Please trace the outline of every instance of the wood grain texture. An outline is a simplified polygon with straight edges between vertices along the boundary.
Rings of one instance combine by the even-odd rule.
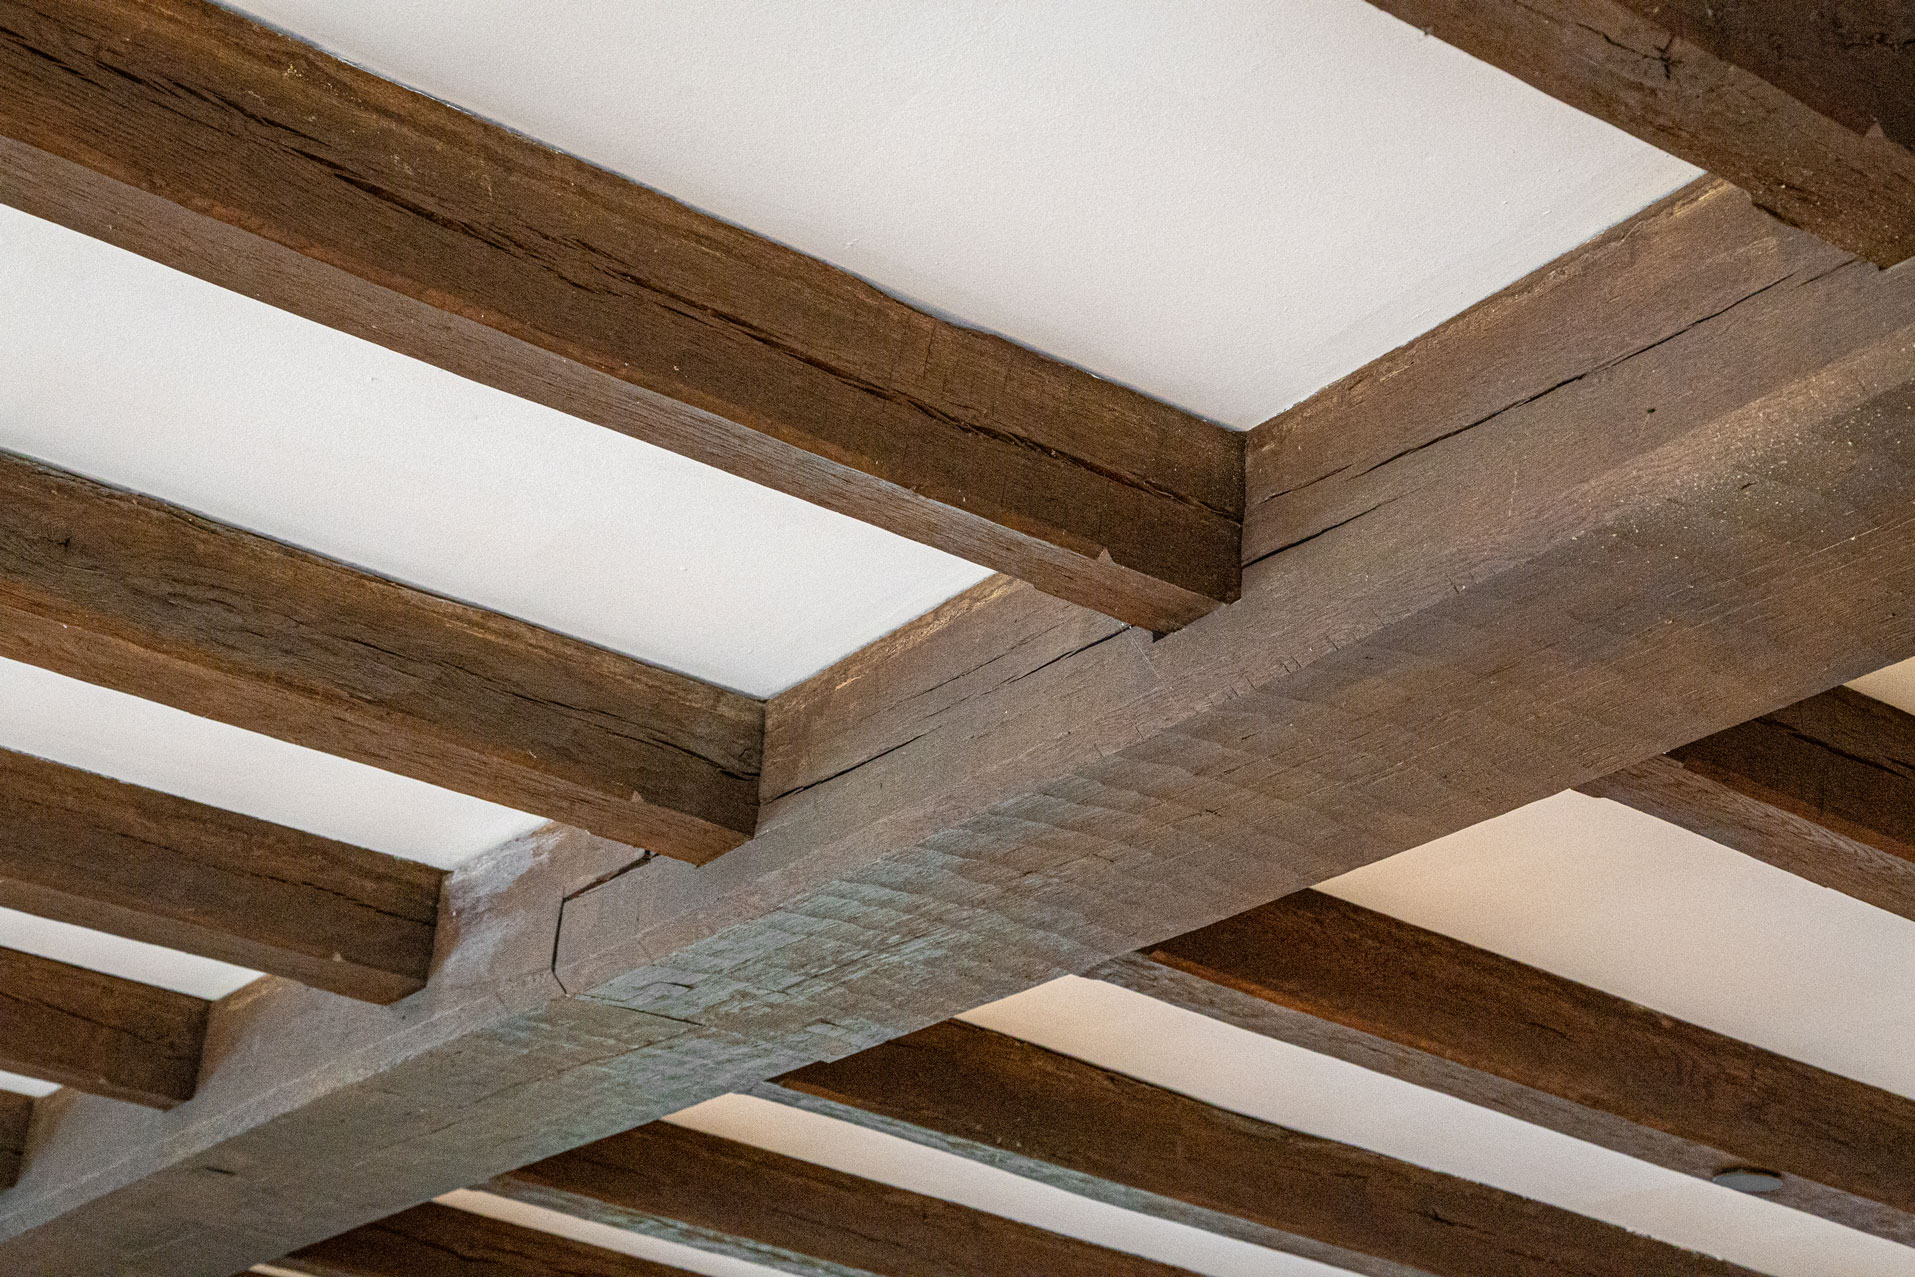
[[[284,986],[265,990],[213,1027],[229,1043],[194,1103],[165,1114],[73,1103],[0,1206],[0,1261],[49,1277],[101,1272],[215,1277],[818,1059],[835,1057],[1212,922],[1715,732],[1915,653],[1907,602],[1915,590],[1915,275],[1805,256],[1802,272],[1621,362],[1603,353],[1606,310],[1583,312],[1589,359],[1580,380],[1420,450],[1417,477],[1387,505],[1247,568],[1244,599],[1160,640],[1136,629],[968,684],[961,698],[883,713],[885,663],[850,664],[866,680],[851,728],[884,752],[768,804],[754,840],[701,869],[663,858],[641,864],[580,834],[551,830],[513,851],[546,867],[490,894],[473,889],[505,859],[452,875],[440,970],[417,998],[383,1009]],[[1471,364],[1503,369],[1529,332],[1512,310],[1507,328],[1474,346],[1447,331],[1392,358],[1400,374],[1427,387],[1466,384]],[[1732,277],[1752,257],[1830,252],[1715,186],[1728,211],[1700,251]],[[979,668],[979,644],[950,627],[919,644],[899,698],[922,697],[940,650],[956,675]],[[1320,456],[1374,440],[1321,410],[1297,423]],[[1407,422],[1445,416],[1435,395],[1400,400]],[[965,626],[1017,613],[1015,589]],[[1554,359],[1564,333],[1536,332],[1538,359]],[[1639,246],[1685,260],[1672,239],[1638,235]]]
[[[755,826],[763,708],[751,699],[507,617],[396,584],[294,548],[17,457],[0,454],[0,655],[564,822],[666,855],[706,861],[745,840]]]
[[[34,1098],[22,1094],[5,1092],[0,1094],[0,1189],[11,1187],[16,1181],[24,1159],[28,1134],[35,1107]]]
[[[1699,834],[1787,872],[1915,921],[1915,862],[1853,838],[1686,767],[1672,757],[1662,755],[1577,786],[1584,794],[1616,801]]]
[[[1915,162],[1908,104],[1915,94],[1915,21],[1898,0],[1516,0],[1370,0],[1376,6],[1576,107],[1740,186],[1758,205],[1846,250],[1888,267],[1915,254]]]
[[[1006,341],[927,316],[832,267],[685,207],[656,192],[361,71],[200,0],[10,0],[0,11],[0,134],[17,144],[0,174],[0,199],[397,350],[1030,580],[1044,589],[1157,631],[1176,627],[1237,596],[1242,487],[1240,436]]]
[[[430,1202],[299,1251],[276,1261],[274,1266],[319,1277],[692,1277],[686,1269],[622,1254]]]
[[[392,1002],[422,988],[429,974],[443,871],[0,749],[0,905],[294,979],[314,987],[373,1002]]]
[[[847,1270],[906,1277],[1189,1277],[1186,1270],[1113,1250],[929,1196],[907,1191],[661,1121],[519,1169],[486,1184],[488,1192],[795,1273],[837,1277]]]
[[[1704,1178],[1737,1166],[1763,1166],[1786,1176],[1775,1200],[1908,1244],[1915,1233],[1915,1101],[1779,1056],[1583,985],[1314,891],[1305,891],[1147,949],[1137,959],[1219,988],[1216,996],[1178,981],[1131,975],[1135,961],[1095,970],[1099,976],[1258,1031],[1413,1081]],[[1232,1013],[1232,992],[1347,1031],[1286,1031],[1284,1018]],[[1563,1103],[1527,1102],[1531,1094]]]
[[[210,1006],[206,1000],[9,949],[0,949],[0,1067],[97,1095],[163,1109],[193,1098]]]
[[[953,1020],[832,1063],[814,1065],[777,1079],[776,1085],[955,1139],[1000,1149],[1316,1242],[1437,1276],[1496,1277],[1676,1273],[1743,1273],[1748,1271],[1550,1206],[1363,1150],[1241,1116],[991,1031]]]

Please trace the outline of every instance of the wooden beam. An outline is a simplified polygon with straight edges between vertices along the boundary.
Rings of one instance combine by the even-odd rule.
[[[1281,1249],[1357,1267],[1363,1258],[1438,1277],[1563,1277],[1568,1274],[1744,1273],[1748,1271],[1540,1202],[1224,1110],[994,1032],[952,1020],[832,1063],[816,1064],[777,1079],[774,1085],[874,1119],[887,1128],[928,1132],[940,1146],[989,1149],[1113,1186],[1098,1196],[1157,1198],[1268,1230]]]
[[[0,175],[0,197],[26,210],[394,349],[1029,580],[1045,590],[1155,630],[1174,629],[1237,595],[1242,488],[1241,436],[999,338],[929,317],[842,272],[574,158],[359,70],[202,0],[8,0],[0,9]]]
[[[693,1277],[686,1269],[619,1253],[430,1202],[309,1247],[274,1262],[274,1267],[319,1277]]]
[[[1772,0],[1370,0],[1376,6],[1576,107],[1745,188],[1758,205],[1850,252],[1888,267],[1915,254],[1915,58],[1915,18],[1900,0],[1824,0],[1808,5]]]
[[[1689,829],[1784,870],[1915,920],[1915,716],[1841,686],[1581,786],[1582,792],[1618,801]]]
[[[68,1086],[92,1094],[161,1109],[170,1108],[194,1096],[208,1018],[207,1000],[9,949],[0,949],[0,1068]]]
[[[748,698],[509,618],[380,579],[303,551],[16,457],[0,454],[0,655],[578,826],[662,854],[703,862],[740,843],[754,829],[763,708]]]
[[[126,784],[10,751],[0,750],[0,905],[278,975],[350,997],[386,1004],[423,988],[431,965],[442,870]]]
[[[33,1097],[13,1092],[0,1092],[0,1189],[11,1187],[17,1180],[25,1155],[27,1139],[35,1105]]]
[[[1267,507],[1284,488],[1273,438],[1341,475],[1339,526],[1267,544],[1239,603],[1159,640],[1132,628],[1099,637],[1073,608],[1016,586],[964,600],[803,690],[822,720],[816,733],[768,710],[824,771],[788,768],[752,842],[699,869],[548,829],[448,878],[441,963],[426,991],[385,1009],[275,983],[215,1018],[224,1051],[194,1103],[161,1115],[79,1098],[0,1204],[0,1262],[50,1277],[101,1272],[218,1277],[460,1187],[1148,945],[1531,802],[1914,654],[1906,604],[1915,593],[1915,276],[1851,262],[1713,184],[1686,192],[1255,433]],[[1681,285],[1606,294],[1612,277],[1681,279]],[[836,717],[826,678],[857,705]]]
[[[836,1277],[848,1269],[897,1277],[1025,1277],[1032,1274],[1095,1274],[1101,1277],[1188,1277],[1187,1271],[928,1196],[907,1191],[664,1122],[656,1122],[497,1177],[486,1190],[549,1209],[812,1277]]]
[[[1907,1171],[1915,1137],[1915,1101],[1788,1059],[1594,989],[1314,891],[1304,891],[1095,969],[1093,974],[1192,1011],[1435,1089],[1703,1179],[1737,1167],[1758,1166],[1782,1174],[1783,1186],[1767,1198],[1905,1243],[1915,1243],[1915,1184]]]

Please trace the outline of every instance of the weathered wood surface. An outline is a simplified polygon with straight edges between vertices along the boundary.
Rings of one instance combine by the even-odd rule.
[[[1670,749],[1915,653],[1907,600],[1915,591],[1915,276],[1845,262],[1720,186],[1703,186],[1618,233],[1630,251],[1714,264],[1662,295],[1668,339],[1620,361],[1603,334],[1618,309],[1593,303],[1528,329],[1522,299],[1548,310],[1539,279],[1480,312],[1391,357],[1399,399],[1393,437],[1449,433],[1368,479],[1395,493],[1343,492],[1362,515],[1253,564],[1242,602],[1161,639],[1130,629],[1031,664],[1032,616],[1005,602],[834,672],[863,699],[843,730],[859,732],[861,762],[810,736],[800,753],[839,760],[769,804],[753,841],[701,869],[658,858],[559,901],[630,858],[560,830],[530,841],[548,859],[595,861],[522,913],[474,899],[426,991],[389,1009],[269,988],[228,1021],[230,1044],[192,1104],[144,1123],[73,1104],[0,1204],[0,1260],[49,1275],[97,1272],[106,1256],[128,1273],[223,1274],[797,1066],[848,1052],[1192,929]],[[1312,403],[1266,430],[1337,467],[1374,454],[1376,431]],[[1510,347],[1531,339],[1546,370],[1530,401],[1486,418],[1450,396],[1478,363],[1505,387],[1527,383]],[[977,630],[1009,615],[1000,682]],[[1565,324],[1583,324],[1586,367],[1564,371]],[[494,926],[520,938],[481,962],[471,956]],[[938,652],[951,652],[952,695],[937,690]],[[893,668],[905,676],[891,709],[881,688]],[[1544,277],[1590,279],[1570,260]]]
[[[204,999],[0,947],[0,1068],[72,1087],[91,1094],[161,1109],[170,1108],[194,1096],[210,1005]]]
[[[564,822],[664,854],[703,862],[742,842],[755,828],[763,707],[749,698],[513,619],[402,586],[300,550],[19,458],[0,453],[0,655]]]
[[[1284,1248],[1323,1258],[1322,1246],[1440,1277],[1567,1277],[1571,1275],[1744,1273],[1748,1270],[1510,1193],[1230,1112],[989,1030],[952,1020],[836,1061],[811,1066],[775,1080],[775,1086],[882,1120],[888,1129],[916,1128],[956,1147],[980,1146],[1109,1184],[1138,1196],[1164,1199],[1283,1234]]]
[[[361,71],[201,0],[7,0],[0,17],[0,199],[317,321],[1029,580],[1045,590],[1156,630],[1172,629],[1237,596],[1242,487],[1241,436],[994,336],[935,319],[830,266],[693,210],[635,183]]]
[[[1783,1174],[1783,1187],[1767,1198],[1909,1244],[1915,1235],[1915,1101],[1797,1062],[1543,971],[1314,891],[1304,891],[1093,970],[1096,976],[1205,1015],[1456,1096],[1704,1179],[1737,1166],[1760,1166]]]
[[[1576,107],[1747,189],[1759,205],[1839,246],[1885,266],[1915,255],[1915,61],[1915,14],[1903,0],[1524,0],[1370,0],[1376,6]]]
[[[1188,1271],[958,1205],[671,1124],[658,1121],[490,1180],[486,1190],[532,1204],[799,1274],[840,1277],[847,1269],[901,1277],[1188,1277]]]
[[[546,1233],[440,1205],[428,1203],[307,1248],[274,1262],[275,1267],[319,1277],[692,1277],[688,1270],[575,1242]]]
[[[314,987],[373,1002],[391,1002],[423,988],[429,972],[443,871],[0,749],[0,905],[290,978]]]
[[[22,1163],[35,1104],[31,1096],[10,1092],[0,1092],[0,1190],[11,1186],[16,1180]]]

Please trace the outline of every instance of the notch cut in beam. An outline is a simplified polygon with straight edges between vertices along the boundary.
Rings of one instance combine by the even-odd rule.
[[[1769,0],[1370,0],[1378,7],[1563,101],[1740,186],[1759,206],[1847,251],[1888,267],[1915,254],[1915,38],[1915,11],[1897,0],[1844,0],[1840,3],[1790,4]]]
[[[1154,630],[1172,630],[1238,596],[1242,500],[1240,436],[1002,339],[920,313],[843,272],[567,155],[369,74],[203,0],[5,0],[0,9],[0,198],[30,212],[423,360],[1025,579],[1049,592]]]
[[[870,1119],[884,1129],[930,1133],[927,1142],[989,1158],[1012,1157],[1042,1177],[1042,1165],[1065,1173],[1065,1185],[1111,1200],[1163,1214],[1165,1201],[1225,1222],[1218,1230],[1249,1237],[1242,1225],[1267,1233],[1263,1243],[1369,1273],[1414,1271],[1442,1277],[1595,1277],[1599,1274],[1744,1274],[1748,1271],[1565,1210],[1357,1148],[1249,1118],[976,1026],[949,1021],[837,1061],[809,1066],[778,1078],[773,1088],[824,1101],[836,1115]]]
[[[693,1277],[687,1270],[573,1241],[559,1236],[434,1203],[428,1203],[304,1249],[273,1263],[274,1268],[321,1277],[658,1277]]]
[[[1683,827],[1791,873],[1915,921],[1915,716],[1845,687],[1837,687],[1579,787],[1583,793],[1612,799]]]
[[[387,1004],[423,988],[431,967],[442,870],[113,780],[22,754],[0,750],[0,906],[262,971],[360,1000]]]
[[[378,578],[301,550],[14,456],[0,454],[0,655],[556,820],[638,847],[701,863],[746,840],[755,827],[763,710],[756,700],[516,620]]]
[[[816,1277],[834,1277],[847,1269],[903,1277],[1025,1277],[1030,1274],[1097,1274],[1101,1277],[1189,1277],[1188,1271],[945,1201],[665,1122],[655,1122],[506,1174],[485,1185],[488,1191],[567,1214]]]
[[[1907,1172],[1915,1137],[1915,1101],[1803,1064],[1552,974],[1316,891],[1304,891],[1094,969],[1093,975],[1189,1010],[1440,1091],[1704,1179],[1742,1165],[1780,1171],[1785,1183],[1771,1199],[1904,1243],[1915,1242],[1915,1183]]]
[[[165,1110],[193,1097],[196,1088],[210,1005],[206,1000],[9,949],[0,949],[0,1067],[93,1094]]]

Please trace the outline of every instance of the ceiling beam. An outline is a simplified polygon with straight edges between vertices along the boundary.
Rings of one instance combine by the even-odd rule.
[[[30,1096],[13,1092],[0,1092],[0,1189],[11,1187],[16,1181],[23,1163],[29,1130],[36,1103]]]
[[[209,1003],[204,999],[0,947],[0,1068],[72,1087],[86,1093],[161,1109],[170,1108],[194,1096],[207,1024]]]
[[[442,870],[0,749],[0,906],[263,971],[354,998],[387,1004],[423,988],[430,970]]]
[[[1915,14],[1900,0],[1828,0],[1810,5],[1763,0],[1370,0],[1378,7],[1563,101],[1741,186],[1758,205],[1850,252],[1888,267],[1915,254]]]
[[[401,352],[1023,578],[1050,592],[1158,631],[1173,629],[1238,596],[1242,436],[1004,340],[925,315],[850,275],[551,148],[378,78],[202,0],[4,0],[0,23],[0,200]]]
[[[890,1186],[665,1122],[655,1122],[500,1176],[484,1185],[484,1190],[575,1216],[812,1277],[839,1277],[848,1269],[897,1277],[1026,1277],[1033,1274],[1096,1274],[1100,1277],[1190,1277],[1186,1270],[1100,1246],[940,1199]]]
[[[429,1203],[309,1247],[274,1262],[272,1267],[318,1277],[651,1277],[694,1277],[686,1269],[619,1253],[454,1208]]]
[[[274,541],[203,519],[168,505],[0,452],[0,655],[560,821],[660,853],[702,863],[747,839],[755,826],[763,707],[749,698],[505,616],[415,590]]]
[[[214,1025],[230,1044],[194,1102],[164,1115],[75,1103],[0,1204],[0,1261],[52,1277],[101,1271],[215,1277],[807,1063],[833,1057],[1209,923],[1565,789],[1914,654],[1906,603],[1915,592],[1915,275],[1858,264],[1757,211],[1734,189],[1707,183],[1657,207],[1258,431],[1263,506],[1282,505],[1284,454],[1340,473],[1333,523],[1289,539],[1278,521],[1239,603],[1160,639],[1133,628],[1101,635],[1071,607],[1016,586],[971,593],[801,689],[817,731],[771,706],[768,760],[803,745],[783,777],[751,843],[701,868],[629,854],[572,831],[548,830],[452,874],[444,907],[461,920],[426,991],[386,1009],[273,983]],[[1682,285],[1604,295],[1611,278],[1682,280]]]
[[[1908,1173],[1908,1150],[1915,1146],[1915,1101],[1803,1064],[1543,971],[1315,891],[1304,891],[1097,968],[1094,975],[1189,1010],[1454,1096],[1703,1179],[1734,1168],[1759,1167],[1783,1176],[1770,1199],[1908,1244],[1915,1243],[1915,1186]]]
[[[986,1029],[951,1020],[831,1063],[813,1065],[777,1079],[762,1093],[795,1092],[828,1103],[830,1112],[997,1163],[1005,1160],[1066,1188],[1141,1209],[1228,1232],[1358,1271],[1427,1273],[1440,1277],[1566,1277],[1570,1275],[1747,1273],[1740,1268],[1514,1194],[1237,1114]]]
[[[1902,916],[1915,920],[1915,716],[1840,686],[1580,786],[1585,793],[1618,801],[1703,835],[1784,870]]]

